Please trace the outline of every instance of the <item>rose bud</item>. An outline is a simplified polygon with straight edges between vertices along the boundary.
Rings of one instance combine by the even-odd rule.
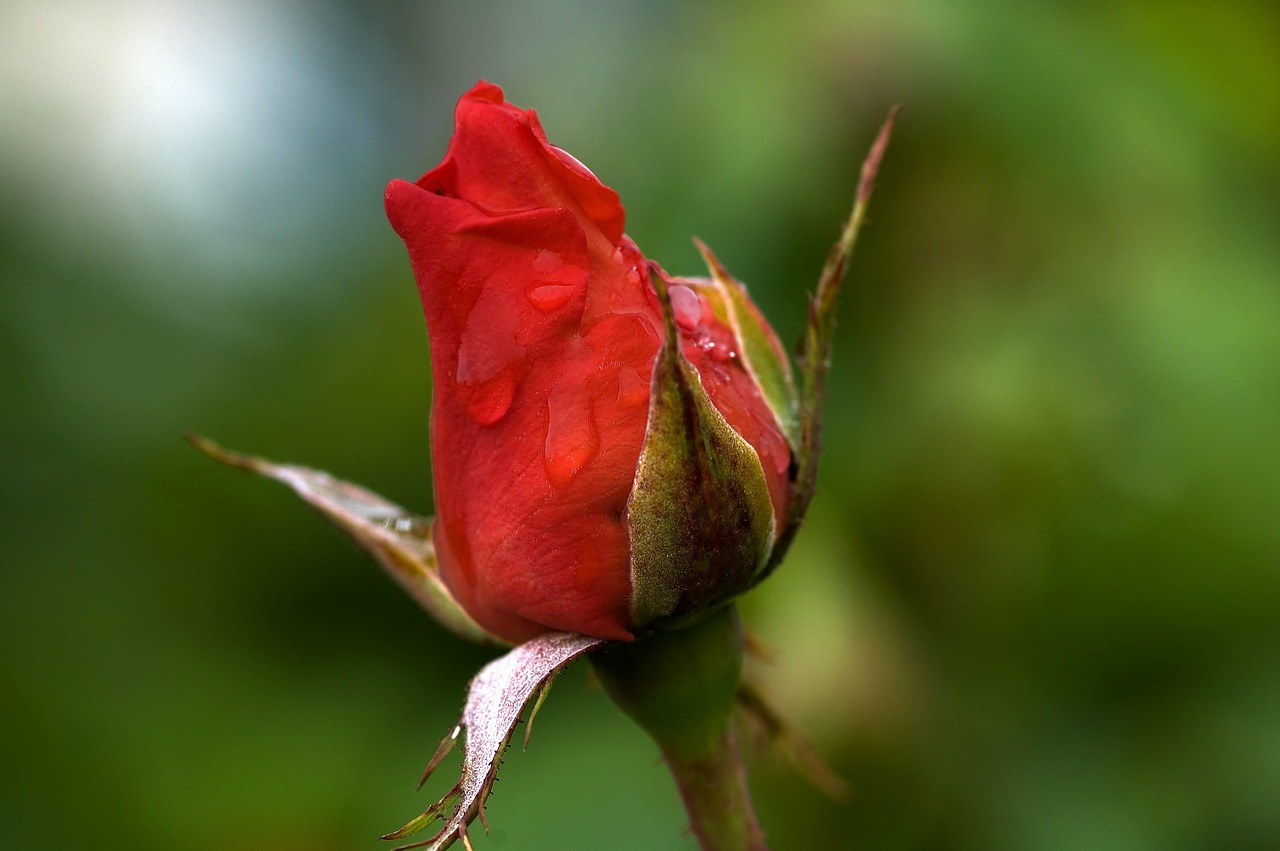
[[[414,183],[392,180],[386,191],[386,213],[408,249],[428,324],[434,384],[431,429],[436,515],[432,531],[441,578],[466,613],[488,632],[514,643],[554,630],[621,640],[712,609],[751,586],[770,566],[776,543],[793,516],[797,403],[789,361],[772,330],[744,291],[703,247],[712,275],[702,280],[668,276],[623,233],[625,214],[617,195],[577,160],[549,143],[535,113],[507,103],[499,86],[481,82],[459,100],[453,137],[442,162]]]
[[[387,214],[409,250],[428,324],[434,381],[432,425],[436,519],[419,516],[366,489],[317,470],[230,451],[196,434],[188,437],[214,459],[285,483],[375,558],[440,624],[470,640],[519,645],[484,666],[469,682],[462,715],[426,765],[423,782],[461,740],[466,742],[458,780],[420,815],[382,838],[400,840],[434,827],[431,837],[400,847],[445,851],[481,819],[503,756],[522,717],[528,729],[553,680],[566,665],[586,655],[614,703],[653,737],[673,774],[698,842],[705,851],[764,850],[765,838],[753,811],[732,719],[739,710],[811,779],[836,794],[842,786],[742,675],[745,640],[732,599],[777,567],[813,497],[821,440],[821,418],[841,281],[862,223],[897,110],[891,111],[862,166],[854,207],[821,271],[798,350],[796,371],[745,290],[700,242],[710,278],[669,277],[623,234],[624,213],[617,196],[574,158],[549,144],[535,114],[509,105],[498,87],[482,82],[459,101],[454,135],[443,162],[415,183],[394,180],[386,189]]]

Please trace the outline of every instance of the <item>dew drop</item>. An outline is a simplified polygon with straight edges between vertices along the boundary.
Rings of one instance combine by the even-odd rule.
[[[545,470],[553,487],[564,489],[599,451],[599,436],[591,409],[591,402],[585,382],[576,377],[566,376],[552,390],[548,400],[548,428],[544,451]]]
[[[537,279],[525,292],[526,299],[538,311],[545,314],[551,313],[565,306],[580,292],[587,277],[586,271],[571,263],[566,263],[558,252],[547,250],[540,250],[531,263]]]
[[[558,271],[564,264],[560,254],[556,252],[548,250],[541,250],[532,262],[533,267],[536,271],[545,275],[551,275]]]
[[[638,371],[631,367],[625,367],[619,372],[617,402],[620,407],[628,407],[647,404],[649,395],[649,385],[641,376]]]
[[[567,304],[579,290],[577,286],[554,284],[536,284],[526,292],[526,297],[532,306],[540,312],[546,314],[553,312]]]
[[[677,325],[685,331],[691,331],[697,328],[701,322],[703,314],[703,302],[701,296],[688,287],[681,285],[674,285],[669,288],[669,296],[673,312]]]
[[[511,407],[517,384],[509,371],[504,371],[491,379],[471,385],[460,383],[458,390],[465,409],[470,417],[479,424],[486,426],[495,424],[503,418]]]
[[[525,358],[526,348],[517,341],[521,319],[517,305],[496,286],[484,289],[468,317],[466,326],[461,335],[455,379],[459,396],[467,413],[480,425],[491,425],[502,419],[510,408],[520,377],[520,363]]]
[[[595,541],[589,537],[580,541],[577,548],[577,557],[574,564],[573,576],[575,588],[581,592],[588,593],[594,588],[598,588],[603,571],[603,560]]]
[[[738,357],[736,350],[730,345],[722,342],[718,343],[708,335],[702,335],[696,342],[697,347],[715,361],[723,362],[736,361]]]

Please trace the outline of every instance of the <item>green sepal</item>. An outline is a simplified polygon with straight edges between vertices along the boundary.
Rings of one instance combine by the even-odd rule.
[[[757,452],[731,428],[710,400],[695,369],[684,359],[662,270],[653,264],[648,271],[662,306],[666,334],[652,373],[648,426],[626,511],[630,536],[632,592],[630,609],[633,628],[642,631],[658,621],[703,612],[747,589],[764,567],[774,540],[776,523],[763,470]]]
[[[777,543],[767,568],[758,578],[762,579],[780,563],[804,517],[815,490],[821,445],[821,430],[839,294],[857,237],[863,225],[881,162],[900,109],[895,104],[880,129],[863,163],[852,211],[838,239],[829,252],[820,275],[817,289],[809,298],[807,324],[798,348],[799,448],[794,457],[795,471],[787,517],[780,524]]]
[[[511,643],[489,633],[465,612],[440,578],[432,536],[433,520],[416,515],[364,488],[335,478],[324,472],[300,466],[276,463],[262,458],[228,450],[202,436],[190,434],[186,437],[192,445],[206,455],[230,466],[256,473],[283,483],[369,554],[441,625],[463,638],[480,643],[507,646]]]
[[[694,242],[706,262],[711,277],[708,283],[692,281],[706,298],[715,315],[732,329],[740,346],[738,354],[741,363],[756,382],[764,399],[772,411],[793,454],[800,448],[800,402],[790,358],[760,310],[751,300],[745,286],[728,272],[710,248],[696,238]]]

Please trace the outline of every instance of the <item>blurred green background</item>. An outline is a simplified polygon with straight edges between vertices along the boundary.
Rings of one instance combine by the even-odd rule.
[[[430,509],[428,345],[407,260],[381,209],[387,179],[417,177],[443,155],[456,98],[481,76],[539,112],[550,135],[622,193],[632,237],[673,273],[699,272],[691,235],[707,240],[793,340],[810,286],[850,202],[860,159],[891,103],[905,104],[842,307],[819,499],[786,567],[745,602],[747,621],[776,657],[755,672],[856,790],[847,803],[827,801],[766,752],[754,757],[753,786],[774,849],[1276,849],[1280,844],[1280,9],[1273,2],[631,2],[305,3],[7,0],[0,14],[0,841],[4,849],[366,849],[435,798],[413,784],[486,653],[445,635],[363,557],[280,488],[210,464],[179,439],[190,428],[244,450],[325,468],[427,513]],[[510,754],[478,848],[693,849],[675,793],[653,748],[576,668],[555,687],[528,752]]]

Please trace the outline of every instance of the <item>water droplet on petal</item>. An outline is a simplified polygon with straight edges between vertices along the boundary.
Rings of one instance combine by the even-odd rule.
[[[696,342],[697,347],[712,359],[719,362],[736,361],[738,354],[731,344],[724,342],[717,342],[709,335],[704,334],[699,337]]]
[[[511,407],[517,383],[508,370],[490,379],[473,385],[459,383],[459,394],[468,415],[480,425],[493,425],[503,418]]]
[[[526,292],[526,297],[533,307],[544,314],[550,313],[564,306],[580,291],[580,287],[573,285],[551,284],[536,284]]]
[[[541,250],[535,258],[532,264],[534,269],[540,273],[547,275],[552,275],[564,265],[561,256],[556,252],[548,250]]]
[[[571,301],[581,292],[587,278],[586,271],[570,263],[565,262],[559,253],[548,250],[540,250],[531,263],[538,279],[525,291],[525,295],[530,304],[541,313],[549,314],[563,307]]]
[[[701,296],[688,287],[681,285],[674,285],[669,288],[669,296],[675,320],[678,326],[685,331],[693,331],[701,323],[703,315],[703,301]]]
[[[625,367],[619,372],[617,402],[620,407],[648,404],[650,385],[635,368]]]
[[[579,542],[577,549],[577,557],[574,564],[573,577],[575,588],[581,592],[588,593],[599,586],[604,567],[603,560],[595,541],[591,538],[587,538]]]
[[[460,338],[455,378],[459,397],[468,413],[475,421],[483,425],[492,425],[504,417],[509,409],[521,375],[520,362],[525,358],[526,350],[517,340],[520,327],[520,313],[515,303],[497,287],[486,287],[471,312]]]
[[[586,464],[595,457],[599,449],[599,435],[591,409],[591,402],[586,383],[577,377],[567,376],[552,389],[548,402],[548,430],[544,450],[545,469],[549,480],[554,487],[562,489],[567,486]]]

